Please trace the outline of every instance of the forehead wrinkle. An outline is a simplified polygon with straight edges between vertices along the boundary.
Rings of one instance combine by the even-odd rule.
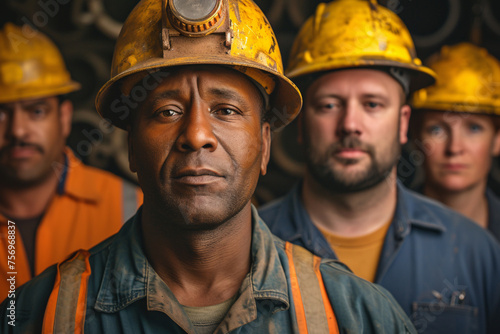
[[[228,89],[218,88],[210,88],[208,92],[209,94],[214,96],[218,98],[234,101],[248,109],[249,109],[249,106],[246,100],[241,97],[242,96],[233,91]]]
[[[155,105],[157,104],[164,99],[177,98],[180,96],[180,90],[176,89],[172,89],[174,90],[169,90],[163,91],[152,96],[151,105]]]

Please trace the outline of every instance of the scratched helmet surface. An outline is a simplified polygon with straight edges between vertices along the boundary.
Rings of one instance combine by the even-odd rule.
[[[80,84],[72,80],[59,50],[49,38],[40,32],[32,29],[27,25],[21,27],[8,22],[0,32],[0,103],[5,103],[28,99],[47,97],[69,93],[80,89]]]
[[[428,109],[446,111],[491,114],[500,115],[500,62],[488,53],[486,49],[474,45],[470,43],[461,43],[453,46],[443,46],[440,52],[430,57],[427,65],[437,73],[437,81],[434,85],[415,92],[412,101],[412,106],[416,109]]]
[[[374,0],[336,0],[327,4],[323,3],[318,6],[314,15],[309,18],[301,29],[293,44],[288,68],[286,72],[288,77],[295,78],[311,74],[333,70],[362,67],[395,67],[409,70],[411,77],[409,90],[414,91],[432,84],[435,80],[433,71],[422,65],[421,59],[417,58],[414,44],[408,30],[400,18],[390,10],[380,5]]]
[[[111,70],[111,78],[100,90],[96,99],[97,111],[115,125],[126,130],[128,117],[120,112],[121,101],[130,93],[130,85],[137,81],[137,76],[174,66],[207,64],[228,66],[242,72],[260,85],[270,97],[267,118],[274,129],[280,128],[290,122],[298,113],[301,107],[302,100],[299,90],[284,74],[280,52],[274,32],[263,13],[252,0],[193,0],[189,1],[173,0],[142,0],[134,9],[126,20],[116,43]]]

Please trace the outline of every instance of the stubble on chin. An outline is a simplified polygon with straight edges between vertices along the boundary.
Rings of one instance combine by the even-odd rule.
[[[346,137],[340,142],[330,145],[322,155],[309,148],[306,150],[307,158],[307,168],[309,173],[315,180],[318,184],[332,194],[343,194],[359,192],[373,187],[384,181],[391,173],[399,158],[399,152],[391,152],[392,157],[385,163],[381,163],[377,160],[374,147],[370,145],[363,143],[356,138]],[[349,148],[360,149],[367,153],[368,163],[364,163],[363,159],[348,159],[336,156],[335,153],[343,148]],[[396,143],[394,149],[398,146],[400,144]],[[359,168],[355,167],[359,164]],[[362,165],[366,165],[363,169]]]

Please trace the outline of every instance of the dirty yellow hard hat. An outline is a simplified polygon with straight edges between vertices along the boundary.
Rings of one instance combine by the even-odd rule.
[[[147,94],[147,90],[156,86],[144,81],[147,76],[151,77],[161,69],[186,65],[217,65],[228,66],[245,74],[259,85],[265,96],[269,97],[267,118],[274,130],[290,122],[299,112],[302,102],[299,90],[288,78],[284,77],[280,51],[273,31],[265,16],[252,0],[142,0],[133,10],[125,22],[117,41],[112,63],[111,78],[100,90],[96,99],[97,110],[103,117],[109,119],[115,126],[126,129],[131,109]],[[141,78],[145,84],[140,87]]]
[[[427,63],[437,74],[437,81],[435,85],[415,92],[413,97],[412,104],[415,109],[426,109],[447,111],[494,114],[500,115],[500,62],[488,53],[486,49],[467,43],[462,43],[452,46],[443,46],[439,54],[432,55]]]
[[[80,89],[80,84],[72,80],[59,50],[51,40],[39,31],[35,31],[27,25],[20,27],[8,22],[0,32],[0,103],[14,102],[14,101],[59,95],[69,93]]]
[[[294,42],[286,75],[291,78],[297,78],[328,71],[341,69],[374,67],[400,69],[406,69],[409,74],[409,84],[406,91],[410,92],[430,85],[435,81],[433,71],[423,65],[417,57],[413,42],[408,30],[400,18],[390,10],[380,5],[374,0],[337,0],[326,4],[319,4],[314,15],[305,22]]]

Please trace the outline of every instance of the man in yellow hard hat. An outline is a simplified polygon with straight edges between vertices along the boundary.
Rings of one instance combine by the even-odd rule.
[[[409,93],[434,83],[434,72],[422,65],[416,54],[408,30],[395,14],[374,1],[358,0],[340,0],[318,6],[315,15],[304,24],[293,46],[287,74],[301,86],[304,97],[304,109],[300,121],[300,139],[305,147],[307,169],[303,180],[285,197],[259,211],[262,218],[279,237],[304,247],[317,255],[342,261],[358,275],[388,289],[413,321],[419,333],[498,333],[498,319],[500,315],[500,247],[485,231],[461,215],[405,189],[397,180],[396,172],[402,144],[407,143],[407,132],[411,110],[406,101]]]
[[[138,206],[141,194],[138,188],[109,173],[84,166],[64,144],[71,130],[72,104],[64,95],[79,89],[80,85],[71,79],[58,48],[44,35],[26,26],[20,27],[8,22],[0,32],[0,257],[0,301],[12,295],[18,287],[53,264],[63,260],[74,251],[92,246],[117,232],[125,220],[131,216]]]
[[[436,85],[417,91],[414,95],[412,102],[415,111],[412,117],[412,129],[416,139],[416,148],[421,150],[425,156],[423,165],[425,172],[425,179],[422,189],[424,194],[439,201],[470,218],[491,232],[500,242],[500,201],[491,189],[487,189],[488,176],[493,157],[500,155],[500,62],[492,56],[484,49],[469,43],[461,43],[457,45],[443,47],[440,53],[431,57],[428,64],[438,75]]]
[[[259,176],[265,173],[270,151],[271,128],[280,128],[297,116],[301,105],[301,96],[296,87],[283,74],[280,54],[272,28],[258,7],[249,0],[189,1],[142,0],[125,22],[116,46],[111,79],[101,90],[96,101],[98,112],[129,133],[129,158],[131,170],[136,171],[144,194],[144,205],[115,236],[88,251],[81,251],[69,260],[48,270],[19,290],[15,303],[15,312],[30,316],[15,322],[15,330],[51,333],[253,333],[415,333],[414,328],[394,300],[385,290],[360,279],[332,261],[324,261],[303,249],[275,238],[260,219],[250,201]],[[11,332],[9,303],[5,301],[1,307],[1,328],[6,333]]]

